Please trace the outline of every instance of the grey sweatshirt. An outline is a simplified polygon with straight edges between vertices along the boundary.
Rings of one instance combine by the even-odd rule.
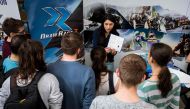
[[[44,74],[41,78],[38,83],[38,89],[41,97],[43,101],[47,108],[48,109],[61,109],[62,104],[63,96],[62,92],[60,92],[59,85],[59,83],[56,77],[53,75],[49,73],[45,73],[47,74]],[[3,84],[1,89],[0,90],[0,109],[3,109],[4,105],[10,94],[10,78],[11,77],[7,78]],[[20,86],[24,86],[20,84],[19,85],[17,81],[17,85]]]

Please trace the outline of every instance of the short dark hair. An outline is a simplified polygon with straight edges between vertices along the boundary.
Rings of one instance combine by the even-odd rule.
[[[73,55],[77,53],[77,50],[83,46],[83,39],[81,35],[79,33],[75,32],[71,32],[67,33],[62,37],[61,46],[64,53],[69,55]]]
[[[5,19],[2,25],[2,28],[5,33],[6,33],[9,37],[11,32],[17,33],[19,30],[19,28],[24,26],[24,22],[21,20],[12,18],[9,18]]]
[[[17,35],[13,37],[11,41],[10,46],[11,52],[17,55],[18,54],[18,50],[21,44],[26,41],[27,37],[24,36],[26,35]]]
[[[144,76],[146,69],[146,63],[144,59],[140,56],[136,54],[131,54],[127,55],[121,59],[119,66],[120,78],[123,84],[128,87],[135,86],[139,84],[142,80]]]

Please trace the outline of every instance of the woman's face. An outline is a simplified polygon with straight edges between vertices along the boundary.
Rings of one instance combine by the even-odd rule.
[[[113,28],[114,27],[114,23],[113,22],[109,20],[105,20],[104,24],[104,28],[107,33],[111,33],[110,32]]]

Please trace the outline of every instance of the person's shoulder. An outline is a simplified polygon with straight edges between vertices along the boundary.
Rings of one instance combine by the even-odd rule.
[[[174,82],[178,81],[179,83],[180,80],[178,76],[176,74],[172,73],[171,74],[171,81]]]
[[[49,73],[44,73],[42,77],[40,78],[39,83],[40,84],[44,84],[42,85],[47,84],[45,85],[50,84],[57,82],[57,79],[53,74]]]
[[[47,64],[49,65],[46,66],[51,67],[58,66],[60,61],[59,59],[58,61]]]
[[[110,99],[111,95],[100,95],[102,96],[98,96],[92,101],[97,103],[100,102],[98,103],[108,102],[111,98]]]
[[[141,90],[142,92],[146,92],[152,89],[153,86],[154,88],[156,84],[157,87],[157,82],[153,81],[146,80],[144,81],[138,85],[138,90]]]
[[[141,106],[145,108],[143,109],[156,109],[158,108],[154,105],[141,100]]]

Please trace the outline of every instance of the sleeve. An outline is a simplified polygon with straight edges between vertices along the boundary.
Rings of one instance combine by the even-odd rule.
[[[53,75],[49,73],[48,73],[44,75],[40,80],[38,84],[38,88],[42,99],[44,103],[47,106],[45,107],[49,107],[49,109],[61,109],[62,104],[63,96],[62,92],[60,92],[59,83],[56,77]]]
[[[93,70],[92,71],[91,67],[87,73],[88,73],[88,78],[86,82],[84,92],[83,105],[83,109],[89,109],[90,105],[91,105],[92,101],[95,97],[96,92],[95,85],[95,76]]]
[[[171,103],[170,107],[172,107],[174,109],[179,109],[180,96],[181,88],[181,87],[179,79],[177,76],[174,78],[178,78],[177,80],[173,85],[174,89],[173,87],[173,91],[176,93],[174,93],[174,97],[172,98],[170,103]]]
[[[10,94],[10,77],[6,79],[3,84],[1,89],[0,90],[0,109],[3,109],[4,105]]]

